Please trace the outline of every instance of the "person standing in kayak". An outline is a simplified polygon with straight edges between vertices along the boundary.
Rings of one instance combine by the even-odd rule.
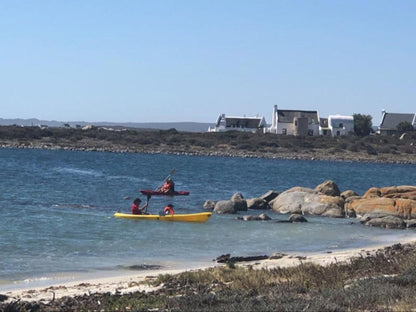
[[[170,204],[168,204],[164,209],[165,216],[166,215],[172,215],[174,214],[174,210],[173,209],[174,205]]]
[[[140,206],[141,201],[140,198],[136,198],[131,206],[131,214],[137,215],[141,215],[144,214],[146,209],[148,205],[148,201],[147,200],[146,204],[141,207]]]

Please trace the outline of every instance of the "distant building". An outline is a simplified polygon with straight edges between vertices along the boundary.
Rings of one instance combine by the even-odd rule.
[[[377,130],[377,133],[383,135],[395,135],[397,132],[397,126],[402,122],[409,122],[415,129],[416,127],[416,114],[414,113],[389,113],[384,110],[382,110],[382,116],[380,124]]]
[[[331,130],[329,127],[328,122],[328,118],[320,118],[319,123],[320,123],[319,127],[319,131],[320,135],[324,136],[328,136],[332,135]]]
[[[278,134],[288,135],[303,136],[319,136],[319,117],[317,111],[291,110],[282,110],[277,108],[277,105],[275,105],[273,110],[272,121],[272,125],[267,130],[267,132]]]
[[[320,135],[340,136],[347,135],[354,132],[354,120],[353,116],[331,115],[326,118],[320,118],[320,124],[319,131]]]
[[[266,126],[266,122],[264,117],[248,117],[228,116],[224,115],[226,114],[221,114],[218,118],[216,123],[214,127],[207,130],[210,132],[220,132],[229,131],[236,130],[234,131],[253,132],[263,132]]]

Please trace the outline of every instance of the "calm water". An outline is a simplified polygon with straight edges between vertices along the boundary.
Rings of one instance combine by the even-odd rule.
[[[342,190],[352,189],[361,194],[373,186],[416,185],[416,165],[369,164],[314,161],[299,161],[185,156],[37,150],[0,149],[0,291],[22,283],[38,283],[59,278],[69,278],[77,274],[118,270],[130,265],[155,264],[168,268],[194,264],[210,264],[214,258],[227,252],[237,256],[267,254],[275,252],[322,252],[388,242],[415,235],[411,230],[395,231],[364,227],[350,219],[337,219],[309,217],[307,224],[291,224],[267,222],[244,222],[235,220],[236,215],[214,215],[205,224],[150,222],[115,219],[111,216],[116,211],[128,212],[132,200],[124,198],[139,196],[139,189],[154,189],[175,168],[176,190],[190,190],[190,196],[175,197],[174,199],[152,197],[149,211],[156,213],[169,202],[173,202],[178,213],[200,212],[206,199],[219,200],[228,199],[236,192],[241,192],[245,198],[257,197],[272,189],[282,191],[294,186],[314,187],[327,179],[334,180]],[[286,220],[288,216],[267,212],[272,218]]]

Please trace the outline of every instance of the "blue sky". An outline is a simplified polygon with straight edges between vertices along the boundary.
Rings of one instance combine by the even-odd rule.
[[[0,118],[33,118],[64,121],[160,122],[180,121],[215,122],[220,112],[229,115],[264,116],[270,124],[273,105],[283,109],[318,110],[321,118],[333,114],[367,114],[373,116],[373,124],[379,124],[382,109],[392,112],[410,113],[416,111],[416,0],[386,1],[382,0],[274,1],[214,0],[174,1],[107,1],[103,0],[61,1],[17,1],[1,0],[0,8]]]

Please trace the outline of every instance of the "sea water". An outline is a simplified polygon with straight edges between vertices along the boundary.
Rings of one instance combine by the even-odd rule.
[[[258,197],[270,190],[283,191],[295,186],[313,187],[329,179],[335,181],[341,190],[351,189],[362,195],[368,188],[398,185],[416,185],[416,165],[291,160],[146,154],[23,149],[0,149],[0,290],[9,289],[15,285],[37,285],[57,279],[70,279],[77,275],[118,271],[134,266],[160,266],[165,268],[190,267],[196,264],[210,265],[216,257],[226,253],[236,256],[269,255],[275,252],[299,253],[324,252],[394,242],[416,235],[413,230],[389,230],[362,226],[356,219],[337,219],[306,216],[308,223],[246,222],[235,219],[238,215],[266,213],[275,220],[287,220],[289,216],[267,211],[255,211],[241,212],[237,215],[214,215],[204,224],[175,222],[137,221],[113,218],[114,211],[129,212],[133,198],[140,197],[145,203],[145,197],[139,193],[139,189],[156,189],[174,168],[175,190],[190,190],[190,196],[164,197],[151,197],[148,212],[159,213],[167,203],[174,203],[176,213],[202,212],[205,200],[227,200],[238,191],[246,198]]]

